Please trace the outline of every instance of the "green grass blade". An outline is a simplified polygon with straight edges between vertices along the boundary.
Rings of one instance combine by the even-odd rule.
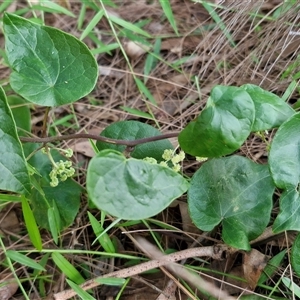
[[[140,34],[146,37],[151,38],[151,35],[137,26],[122,19],[118,17],[112,15],[108,17],[110,18],[110,20],[114,23],[122,27],[132,31],[138,34]]]
[[[96,48],[91,50],[92,54],[96,54],[107,53],[110,55],[112,55],[111,50],[114,50],[119,48],[119,44],[117,43],[112,43],[112,44],[101,46],[103,47]]]
[[[70,280],[66,279],[67,282],[70,286],[82,300],[96,300],[95,298],[91,296],[88,292],[84,291],[80,286]]]
[[[273,276],[273,275],[277,270],[280,266],[283,259],[287,252],[288,251],[284,250],[279,253],[272,258],[271,258],[260,277],[258,281],[258,285],[265,283],[265,281],[266,281]]]
[[[33,5],[32,8],[34,9],[38,9],[35,7],[39,6],[39,10],[42,10],[53,13],[59,13],[75,18],[76,16],[70,11],[64,7],[60,6],[60,5],[52,1],[44,1],[43,0],[42,5]]]
[[[0,13],[3,13],[14,1],[15,0],[10,0],[6,1],[2,1],[4,2],[0,5]]]
[[[85,19],[86,19],[86,5],[83,3],[81,6],[79,16],[78,15],[77,28],[79,30],[81,30]]]
[[[9,268],[11,273],[14,277],[20,289],[21,290],[25,300],[30,300],[28,296],[27,297],[27,293],[22,285],[21,281],[20,281],[19,277],[16,273],[13,265],[11,259],[7,256],[6,255],[7,264]],[[0,247],[2,251],[6,254],[7,251],[0,235]]]
[[[57,243],[58,245],[58,231],[59,231],[56,224],[54,213],[53,207],[50,207],[48,210],[47,214],[50,230],[52,237],[56,245]]]
[[[118,293],[115,299],[116,300],[120,300],[122,295],[123,295],[123,293],[126,287],[130,281],[131,278],[127,278],[125,282]]]
[[[104,5],[110,6],[114,8],[118,7],[115,3],[114,4],[112,0],[99,0],[99,2],[100,2]]]
[[[85,281],[84,279],[74,266],[65,258],[61,254],[57,252],[53,252],[52,254],[52,258],[55,263],[60,270],[71,280],[77,284],[80,284],[84,282]]]
[[[92,18],[87,26],[83,32],[80,37],[80,40],[83,40],[94,28],[99,22],[104,15],[104,10],[100,9],[102,10],[98,11],[96,15]]]
[[[141,111],[137,109],[131,108],[125,106],[121,106],[120,108],[129,113],[136,116],[151,120],[153,120],[153,117],[149,114]]]
[[[199,1],[207,11],[219,27],[230,43],[234,48],[236,45],[230,33],[223,22],[219,16],[212,7],[212,4],[205,1]]]
[[[116,251],[112,241],[111,240],[109,236],[105,231],[104,233],[104,228],[100,225],[99,221],[89,212],[88,211],[88,216],[95,235],[97,236],[97,240],[98,240],[100,244],[106,252],[111,253],[115,253]]]
[[[154,97],[153,97],[151,93],[145,85],[139,78],[135,78],[135,81],[141,93],[144,94],[153,105],[157,106],[157,104]]]
[[[290,280],[291,279],[287,277],[283,277],[282,280],[282,281],[287,288],[291,290],[291,292],[297,296],[299,299],[300,297],[300,288],[297,284]]]
[[[178,30],[176,24],[176,22],[174,18],[171,6],[169,0],[159,0],[160,3],[165,15],[167,18],[173,29],[177,36],[179,35]]]
[[[295,9],[293,6],[296,4],[297,4],[297,0],[289,0],[287,1],[283,1],[283,2],[280,7],[277,8],[272,15],[273,18],[276,19],[277,19],[284,14],[288,13],[292,8]]]
[[[93,246],[94,244],[94,242],[100,238],[101,238],[102,235],[106,233],[112,228],[116,226],[117,226],[117,225],[121,220],[122,219],[118,218],[116,219],[104,230],[103,231],[92,244]],[[110,253],[113,254],[116,254],[116,252],[112,252],[114,253]],[[105,251],[104,253],[106,253]],[[109,253],[111,252],[107,252]]]
[[[158,57],[160,53],[161,47],[161,39],[156,39],[153,49],[154,55],[151,52],[147,55],[144,68],[144,75],[145,75],[144,79],[144,83],[146,83],[148,78],[147,77],[154,69],[156,66],[158,61]]]
[[[297,87],[298,86],[298,82],[295,80],[293,80],[289,85],[286,90],[283,96],[282,95],[282,100],[285,101],[289,100],[288,99],[292,94]]]
[[[101,284],[112,286],[118,286],[122,285],[127,281],[123,278],[96,278],[95,281]]]
[[[21,202],[21,197],[19,196],[7,194],[0,194],[0,202]]]
[[[120,32],[120,37],[125,37],[130,40],[136,43],[139,43],[143,48],[147,50],[152,47],[152,44],[145,39],[145,38],[138,35],[129,30],[123,28]]]
[[[185,63],[190,60],[191,60],[196,57],[195,55],[191,55],[189,56],[185,56],[177,60],[173,61],[170,65],[172,67],[177,67]]]
[[[151,227],[148,223],[147,220],[141,220],[144,225],[148,228],[150,234],[156,243],[157,247],[159,248],[162,253],[164,253],[164,250],[160,242],[159,243],[158,235],[154,232],[153,232]]]
[[[25,223],[30,239],[33,244],[37,250],[42,250],[42,241],[38,227],[33,213],[30,207],[26,198],[22,194],[21,198],[22,204],[22,210]]]
[[[68,127],[67,126],[71,123],[67,122],[71,120],[75,117],[71,114],[70,114],[68,115],[67,115],[52,122],[53,123],[49,126],[52,127],[58,126],[60,125]]]
[[[97,12],[101,9],[94,3],[94,0],[80,0],[82,4],[84,4],[95,11]]]
[[[58,243],[58,236],[61,226],[61,220],[59,212],[55,201],[52,201],[52,208],[51,206],[48,210],[48,220],[51,233],[54,240],[57,245]]]
[[[46,271],[45,268],[38,263],[34,260],[30,258],[25,255],[13,250],[7,250],[6,253],[7,256],[12,260],[21,264],[40,271]]]
[[[280,77],[280,79],[284,79],[290,76],[293,76],[294,79],[298,79],[294,77],[293,73],[300,65],[300,55],[298,55],[296,59],[287,67]]]

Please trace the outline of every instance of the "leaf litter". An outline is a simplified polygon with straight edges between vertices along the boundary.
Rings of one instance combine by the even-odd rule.
[[[143,112],[151,112],[159,123],[163,132],[181,130],[188,122],[196,117],[204,106],[212,87],[218,84],[231,85],[255,84],[280,96],[284,94],[294,74],[300,71],[297,62],[300,45],[300,37],[297,33],[300,16],[294,8],[280,13],[279,9],[283,1],[214,1],[214,9],[227,29],[227,33],[218,25],[201,3],[202,1],[174,0],[170,2],[180,36],[176,36],[172,27],[163,16],[159,1],[149,1],[115,0],[116,7],[109,7],[109,13],[118,16],[131,23],[147,20],[143,29],[162,39],[160,53],[161,58],[149,75],[146,85],[156,101],[156,106],[141,95],[133,79],[133,75],[119,48],[110,52],[96,55],[100,71],[100,76],[93,94],[80,101],[81,109],[75,108],[80,131],[99,132],[113,122],[120,120],[132,120],[137,119],[152,124],[150,121],[122,110],[121,106],[130,107]],[[269,300],[267,291],[256,286],[267,259],[293,244],[294,234],[282,235],[257,241],[253,252],[233,255],[229,252],[227,258],[220,263],[215,260],[200,261],[195,258],[189,258],[187,265],[211,269],[228,274],[234,274],[248,282],[233,281],[227,286],[225,276],[213,275],[213,282],[227,293],[238,295],[253,292],[264,294]],[[216,230],[209,235],[204,234],[195,228],[189,228],[193,225],[186,214],[181,212],[183,205],[173,205],[157,216],[157,220],[173,226],[174,230],[167,229],[161,232],[161,244],[168,249],[184,250],[196,244],[204,246],[221,243],[220,231]],[[144,275],[142,280],[133,277],[120,299],[166,299],[164,289],[170,287],[169,277],[173,279],[176,285],[181,286],[176,271],[173,278],[169,273],[158,272]],[[91,233],[86,215],[87,206],[83,204],[74,226],[63,233],[62,242],[64,247],[78,247],[85,250],[102,250],[92,244],[94,237]],[[113,230],[112,236],[118,246],[118,252],[131,253],[142,253],[135,244],[130,232],[137,230],[150,239],[149,229],[141,224],[124,228],[125,235],[118,229]],[[266,162],[267,152],[261,138],[253,134],[241,148],[239,154],[261,163]],[[54,14],[46,14],[45,23],[80,37],[80,32],[77,28],[77,20],[64,15]],[[93,152],[87,143],[77,146],[71,141],[62,143],[64,147],[73,147],[77,164],[84,170]],[[90,265],[90,277],[107,272],[94,257],[87,258],[83,254],[69,258],[75,264],[84,262]],[[129,56],[129,60],[135,75],[142,80],[148,46],[133,57]],[[111,34],[102,34],[110,31],[109,25],[103,18],[94,30],[97,36],[106,46],[116,41]],[[108,299],[117,295],[119,288],[96,288],[93,296],[97,299]],[[39,135],[44,109],[37,107],[32,110],[33,122],[33,133]],[[295,274],[283,273],[289,261],[285,261],[283,265],[277,267],[274,277],[269,279],[268,284],[278,281],[282,275],[293,276],[293,280],[299,285],[299,280]],[[52,268],[52,282],[46,285],[47,293],[52,290],[61,291],[62,280]],[[76,1],[60,0],[59,4],[70,9],[74,14],[78,15],[82,4]],[[104,262],[110,270],[126,267],[120,258]],[[200,165],[193,160],[187,160],[184,166],[186,174],[192,174]],[[2,59],[0,76],[4,84],[8,83],[9,70]],[[28,281],[24,286],[31,291],[30,299],[38,299],[39,295],[32,281]],[[67,107],[54,113],[54,118],[58,119],[73,112]],[[183,289],[178,288],[173,295],[174,299],[188,299]],[[87,8],[83,29],[87,25],[94,15],[93,9]],[[60,125],[54,128],[60,134],[73,132],[71,128]],[[297,102],[299,96],[295,90],[289,97],[288,101],[291,105]],[[27,5],[22,2],[14,2],[9,9],[13,11]],[[92,49],[97,47],[92,39],[87,38],[83,41]],[[121,36],[120,40],[123,46],[133,41]],[[18,246],[29,246],[28,238],[24,238]],[[79,182],[85,182],[84,172],[77,177]],[[52,245],[47,234],[43,234],[44,242]],[[152,230],[162,230],[155,223],[151,223]],[[3,35],[0,33],[0,45],[3,50],[4,44]],[[7,272],[6,268],[1,268],[1,279]],[[5,245],[13,247],[12,241],[8,238]],[[265,138],[272,141],[273,131]],[[197,77],[200,88],[198,91],[195,77]],[[230,43],[231,38],[235,44],[234,48]],[[185,203],[185,198],[176,201]],[[274,215],[278,213],[275,205]],[[206,277],[208,272],[204,272],[203,277]],[[291,72],[287,72],[292,64]],[[13,209],[18,210],[18,205]]]

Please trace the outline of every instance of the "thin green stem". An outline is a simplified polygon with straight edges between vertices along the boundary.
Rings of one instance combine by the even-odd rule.
[[[26,300],[30,300],[27,295],[27,293],[24,288],[18,276],[15,271],[13,264],[11,260],[7,255],[6,257],[6,261],[7,259],[8,266],[10,269],[17,282],[19,287],[23,294]],[[0,237],[0,247],[4,253],[5,255],[6,253],[6,248],[2,240],[1,235]]]

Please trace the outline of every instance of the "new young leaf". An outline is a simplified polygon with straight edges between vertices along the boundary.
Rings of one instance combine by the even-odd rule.
[[[240,87],[245,90],[249,94],[253,101],[255,106],[255,120],[252,129],[253,132],[268,130],[273,128],[278,127],[296,112],[285,102],[278,96],[259,87],[255,85],[251,84],[246,84]]]
[[[218,157],[229,154],[237,150],[245,141],[251,131],[255,116],[255,109],[253,101],[247,92],[239,88],[231,86],[216,86],[212,91],[206,107],[197,119],[189,123],[179,135],[179,142],[181,147],[185,152],[195,156],[206,157]]]

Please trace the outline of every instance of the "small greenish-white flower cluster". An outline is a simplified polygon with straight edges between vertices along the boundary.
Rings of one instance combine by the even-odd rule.
[[[166,167],[169,167],[176,172],[179,172],[181,168],[181,167],[180,163],[185,159],[185,155],[184,151],[180,151],[179,154],[175,154],[177,153],[173,150],[171,149],[166,149],[163,154],[162,157],[164,160],[165,161],[161,161],[159,164]],[[157,164],[157,160],[151,157],[146,157],[144,160],[153,164]],[[170,167],[169,163],[173,164],[172,165],[172,167]]]
[[[71,158],[73,155],[73,150],[69,148],[67,149],[60,149],[60,151],[62,151],[66,157]]]
[[[206,157],[197,157],[196,155],[196,161],[201,162],[207,161],[209,159]]]
[[[49,175],[51,180],[50,184],[52,187],[56,187],[58,185],[59,181],[64,181],[68,178],[73,176],[75,172],[75,170],[72,166],[72,162],[70,161],[65,161],[61,160],[57,163],[55,163],[55,164]]]
[[[43,153],[47,154],[53,166],[53,167],[49,175],[51,180],[50,185],[50,186],[55,187],[59,184],[59,181],[64,181],[68,178],[73,176],[75,172],[75,170],[72,166],[72,162],[70,161],[66,161],[60,160],[59,162],[55,162],[50,152],[50,148],[43,148],[42,151]],[[73,150],[71,149],[66,149],[54,148],[57,150],[61,152],[67,157],[69,158],[73,156]]]

